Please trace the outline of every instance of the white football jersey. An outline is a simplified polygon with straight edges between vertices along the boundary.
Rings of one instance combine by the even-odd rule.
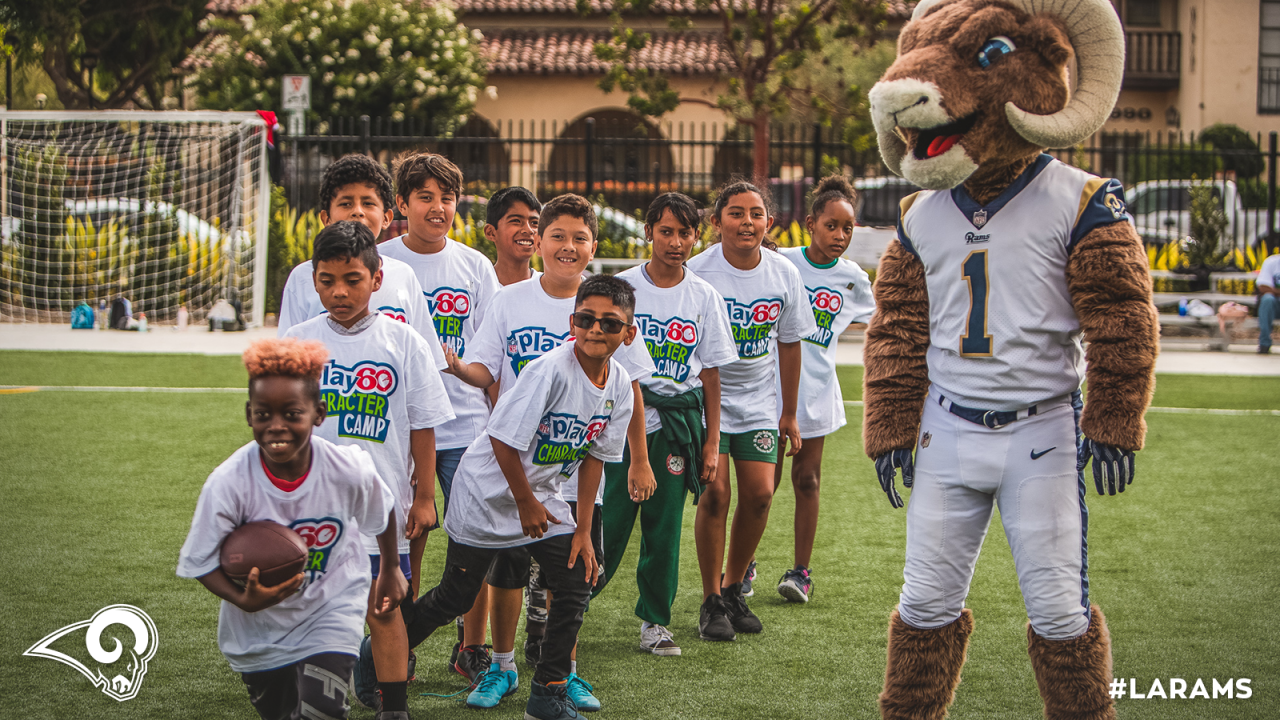
[[[923,191],[902,199],[897,237],[906,249],[916,255],[924,266],[929,299],[930,341],[927,357],[930,380],[940,393],[958,405],[987,410],[1016,410],[1080,389],[1085,370],[1080,325],[1067,287],[1066,268],[1073,248],[1083,235],[1098,227],[1127,220],[1122,186],[1117,180],[1096,177],[1043,154],[1003,194],[982,207],[961,187],[945,191]]]

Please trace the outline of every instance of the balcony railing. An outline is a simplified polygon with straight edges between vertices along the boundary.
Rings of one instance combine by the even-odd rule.
[[[1263,114],[1280,114],[1280,68],[1272,67],[1261,67],[1259,71],[1258,104],[1258,113]]]
[[[1126,49],[1124,87],[1128,89],[1163,90],[1178,88],[1180,77],[1181,35],[1175,31],[1125,31]]]

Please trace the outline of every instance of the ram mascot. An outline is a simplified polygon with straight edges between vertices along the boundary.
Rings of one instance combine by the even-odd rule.
[[[897,236],[880,261],[875,288],[877,310],[865,335],[864,444],[892,505],[903,506],[893,483],[898,469],[910,488],[904,585],[889,624],[886,677],[879,703],[883,718],[942,719],[954,697],[975,620],[964,604],[977,558],[996,504],[1001,512],[1029,619],[1029,654],[1048,719],[1112,719],[1110,638],[1103,613],[1089,601],[1084,470],[1091,460],[1097,492],[1114,495],[1132,482],[1134,453],[1142,448],[1159,339],[1146,255],[1126,212],[1121,184],[1062,164],[1042,150],[1077,145],[1100,128],[1116,101],[1124,68],[1124,38],[1109,0],[922,0],[900,35],[897,59],[869,94],[881,153],[890,170],[927,189],[902,200]],[[1074,92],[1068,76],[1073,55],[1077,74]],[[1081,384],[1088,377],[1088,404],[1082,404]]]

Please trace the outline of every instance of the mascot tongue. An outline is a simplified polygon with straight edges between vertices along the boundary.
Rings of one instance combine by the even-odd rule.
[[[933,139],[930,143],[927,149],[927,157],[932,158],[940,155],[948,151],[960,139],[961,135],[951,135],[949,136],[940,136]]]

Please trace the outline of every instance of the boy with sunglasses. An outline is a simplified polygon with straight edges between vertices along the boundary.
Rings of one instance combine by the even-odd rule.
[[[576,704],[568,695],[575,678],[571,656],[598,566],[592,535],[593,507],[604,464],[621,460],[633,404],[631,381],[613,353],[633,340],[634,294],[629,283],[601,275],[581,282],[569,326],[572,341],[560,344],[529,364],[499,399],[487,428],[463,456],[454,479],[453,496],[457,501],[444,523],[450,537],[442,583],[414,603],[408,628],[411,647],[470,607],[481,589],[484,573],[501,550],[521,547],[539,561],[553,597],[542,651],[524,717],[535,720],[562,720],[577,717]],[[519,688],[513,664],[505,669],[496,661],[478,686],[502,699]],[[569,478],[579,478],[576,498],[584,513],[576,522],[563,492]]]
[[[539,215],[537,245],[544,272],[503,289],[495,296],[468,352],[469,364],[446,350],[452,374],[482,389],[498,382],[500,398],[513,387],[526,368],[550,351],[575,338],[559,319],[574,311],[574,299],[583,283],[582,273],[595,254],[598,223],[593,206],[581,196],[565,194],[548,201]],[[628,485],[637,503],[648,498],[655,485],[646,450],[644,416],[638,381],[649,377],[656,369],[644,344],[628,340],[615,355],[633,387],[634,412],[627,430],[628,446],[632,448]],[[467,700],[472,707],[493,707],[515,683],[514,647],[516,627],[494,625],[494,662],[498,672],[491,671]],[[501,580],[516,573],[527,579],[529,558],[519,548],[502,552],[489,573],[495,587],[523,586]],[[568,695],[580,710],[597,710],[600,706],[589,684],[576,675],[576,658],[571,667]],[[591,520],[583,517],[582,524],[590,528],[598,559],[603,552],[603,532],[598,508],[603,499],[603,485],[598,483]],[[576,514],[577,474],[567,474],[563,494]]]

